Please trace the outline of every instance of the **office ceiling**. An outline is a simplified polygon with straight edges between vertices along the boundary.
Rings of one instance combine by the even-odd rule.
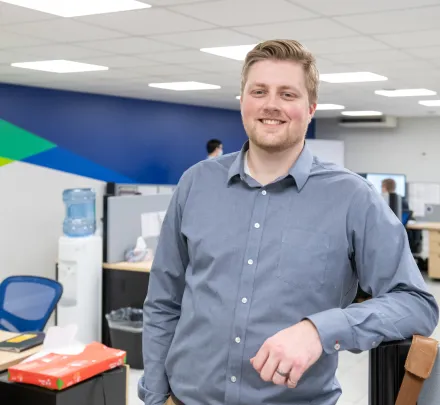
[[[419,100],[440,98],[440,0],[141,0],[153,6],[148,9],[74,18],[63,18],[0,2],[0,82],[111,95],[184,103],[233,109],[239,109],[239,101],[235,98],[239,93],[241,62],[201,52],[199,48],[210,47],[253,44],[262,40],[277,38],[293,38],[302,42],[317,55],[320,73],[367,71],[387,76],[390,80],[383,82],[352,84],[320,84],[320,103],[342,104],[349,110],[378,110],[388,115],[403,116],[426,116],[440,113],[440,108],[418,105]],[[109,71],[61,74],[42,72],[11,67],[10,63],[43,60],[64,59],[108,66]],[[191,81],[220,85],[222,89],[184,92],[178,92],[148,87],[149,82]],[[375,95],[373,91],[386,88],[425,88],[439,92],[437,97],[419,97],[391,98]],[[339,111],[317,112],[317,117],[339,116]]]

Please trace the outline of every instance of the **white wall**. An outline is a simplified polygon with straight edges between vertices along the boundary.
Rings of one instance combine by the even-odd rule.
[[[397,128],[387,129],[362,129],[344,128],[337,125],[337,121],[332,119],[323,119],[317,120],[316,135],[317,139],[332,139],[343,140],[345,145],[345,166],[349,169],[356,172],[405,173],[409,182],[433,182],[440,183],[440,118],[407,118],[399,119]]]
[[[97,223],[102,217],[102,198],[105,188],[105,183],[87,178],[37,166],[21,162],[13,162],[0,168],[0,281],[9,275],[30,274],[54,278],[58,249],[58,239],[62,234],[62,224],[65,212],[62,197],[62,191],[67,188],[84,187],[93,187],[97,192]]]

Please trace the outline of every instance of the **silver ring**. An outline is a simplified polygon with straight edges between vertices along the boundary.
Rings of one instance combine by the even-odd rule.
[[[289,376],[290,372],[288,372],[286,373],[281,371],[277,369],[276,372],[277,373],[283,377],[287,378]]]

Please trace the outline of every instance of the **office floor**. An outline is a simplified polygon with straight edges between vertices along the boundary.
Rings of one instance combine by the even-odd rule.
[[[346,352],[341,352],[337,375],[343,390],[343,393],[337,405],[368,405],[368,353],[366,352],[357,355]],[[139,370],[132,370],[130,377],[130,401],[129,405],[142,405],[142,403],[137,397],[137,384],[142,372]],[[440,304],[440,282],[434,282],[430,280],[426,280],[430,290],[434,295]],[[436,339],[440,340],[440,327],[437,328],[433,335]]]

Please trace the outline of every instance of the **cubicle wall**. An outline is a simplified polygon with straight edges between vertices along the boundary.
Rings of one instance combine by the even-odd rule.
[[[137,195],[107,196],[104,199],[104,262],[113,263],[121,262],[125,260],[124,256],[126,251],[134,247],[138,238],[143,236],[148,248],[155,251],[163,218],[173,195],[171,194]]]

